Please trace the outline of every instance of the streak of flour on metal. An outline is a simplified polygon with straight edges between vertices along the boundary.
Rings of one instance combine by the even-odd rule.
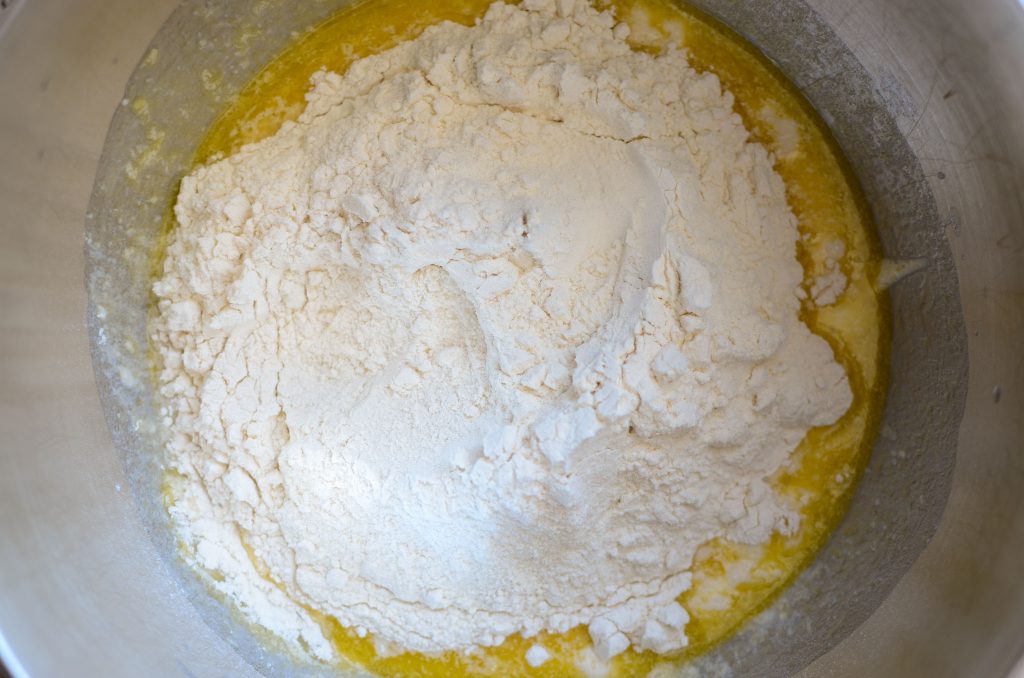
[[[3,39],[6,32],[14,22],[17,15],[27,0],[0,0],[0,39]]]
[[[16,656],[2,632],[0,632],[0,678],[5,678],[9,675],[12,678],[30,678],[28,673]]]

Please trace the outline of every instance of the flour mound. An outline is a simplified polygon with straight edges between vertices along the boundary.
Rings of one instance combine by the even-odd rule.
[[[688,614],[675,600],[689,587],[695,550],[713,537],[754,545],[797,529],[798,513],[770,484],[810,427],[836,422],[852,401],[847,379],[828,345],[799,321],[797,227],[770,157],[748,134],[715,76],[695,72],[679,50],[658,56],[632,51],[611,14],[572,0],[527,0],[518,6],[495,4],[473,28],[444,23],[385,53],[356,61],[346,74],[318,73],[303,116],[274,135],[183,179],[162,277],[154,287],[160,306],[151,334],[159,352],[175,522],[192,558],[250,619],[317,657],[330,659],[333,651],[306,609],[320,610],[361,634],[372,634],[382,650],[462,651],[586,624],[601,659],[633,647],[665,653],[685,646]]]

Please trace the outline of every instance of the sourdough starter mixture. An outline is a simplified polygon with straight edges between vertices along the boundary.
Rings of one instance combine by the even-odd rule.
[[[796,258],[797,225],[766,149],[752,142],[716,76],[696,73],[678,49],[654,55],[629,49],[625,24],[579,0],[526,0],[519,6],[495,3],[475,27],[443,23],[389,51],[356,61],[345,74],[317,74],[304,113],[273,136],[194,172],[182,182],[153,325],[175,486],[172,516],[197,565],[216,574],[216,586],[252,621],[316,658],[331,660],[334,650],[308,610],[318,611],[375,640],[379,652],[466,650],[585,625],[602,660],[634,647],[664,653],[686,646],[687,611],[675,601],[690,585],[694,552],[713,537],[752,545],[798,529],[799,512],[770,485],[810,428],[835,422],[852,403],[847,378],[828,345],[799,320],[802,269]]]

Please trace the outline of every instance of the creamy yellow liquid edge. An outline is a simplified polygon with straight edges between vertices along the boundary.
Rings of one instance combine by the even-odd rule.
[[[849,285],[836,304],[819,309],[806,303],[801,316],[811,329],[828,340],[848,374],[854,395],[853,406],[838,423],[810,431],[775,486],[801,503],[802,523],[797,535],[785,538],[778,534],[764,547],[748,547],[715,541],[702,547],[694,565],[694,587],[679,599],[693,616],[686,630],[691,645],[675,658],[629,651],[614,659],[610,675],[645,675],[660,663],[685,661],[719,643],[770,602],[813,557],[840,520],[868,456],[879,424],[888,371],[888,311],[885,296],[874,288],[881,256],[863,200],[824,124],[784,77],[747,43],[703,14],[665,0],[614,0],[610,3],[619,18],[632,25],[636,49],[655,50],[671,42],[685,48],[695,69],[717,74],[754,139],[774,151],[777,170],[786,182],[788,201],[799,221],[798,257],[805,269],[805,287],[825,270],[826,244],[841,239],[847,250],[840,263]],[[492,0],[445,0],[428,4],[418,0],[365,0],[345,9],[301,39],[270,63],[215,123],[196,152],[197,165],[275,133],[284,121],[301,113],[310,75],[320,68],[343,72],[352,60],[384,50],[419,34],[425,27],[447,19],[468,25],[482,15]],[[585,629],[525,639],[513,635],[502,646],[471,654],[377,656],[370,638],[359,638],[329,617],[317,615],[345,661],[383,675],[422,676],[496,675],[568,676],[583,675],[578,662],[589,641]],[[526,665],[525,650],[540,641],[554,656],[539,668]],[[165,500],[173,503],[173,482],[167,482]]]

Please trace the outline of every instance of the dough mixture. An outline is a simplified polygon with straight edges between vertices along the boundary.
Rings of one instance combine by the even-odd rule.
[[[691,585],[695,553],[711,539],[754,545],[799,529],[800,509],[772,485],[809,429],[835,422],[851,406],[851,388],[829,345],[800,320],[804,271],[797,259],[798,226],[768,150],[753,141],[716,76],[694,70],[683,51],[671,48],[656,54],[631,49],[627,24],[581,0],[525,0],[520,6],[495,3],[475,26],[442,23],[387,51],[354,61],[345,73],[317,72],[303,113],[272,136],[195,170],[181,184],[151,332],[159,359],[175,524],[192,558],[251,621],[288,642],[295,651],[331,662],[336,652],[316,617],[327,614],[358,635],[372,637],[377,653],[466,651],[585,626],[599,661],[632,649],[669,653],[687,646],[688,611],[677,601]],[[532,666],[547,661],[547,651],[537,644],[525,657]],[[845,278],[834,269],[828,294],[841,294]]]

